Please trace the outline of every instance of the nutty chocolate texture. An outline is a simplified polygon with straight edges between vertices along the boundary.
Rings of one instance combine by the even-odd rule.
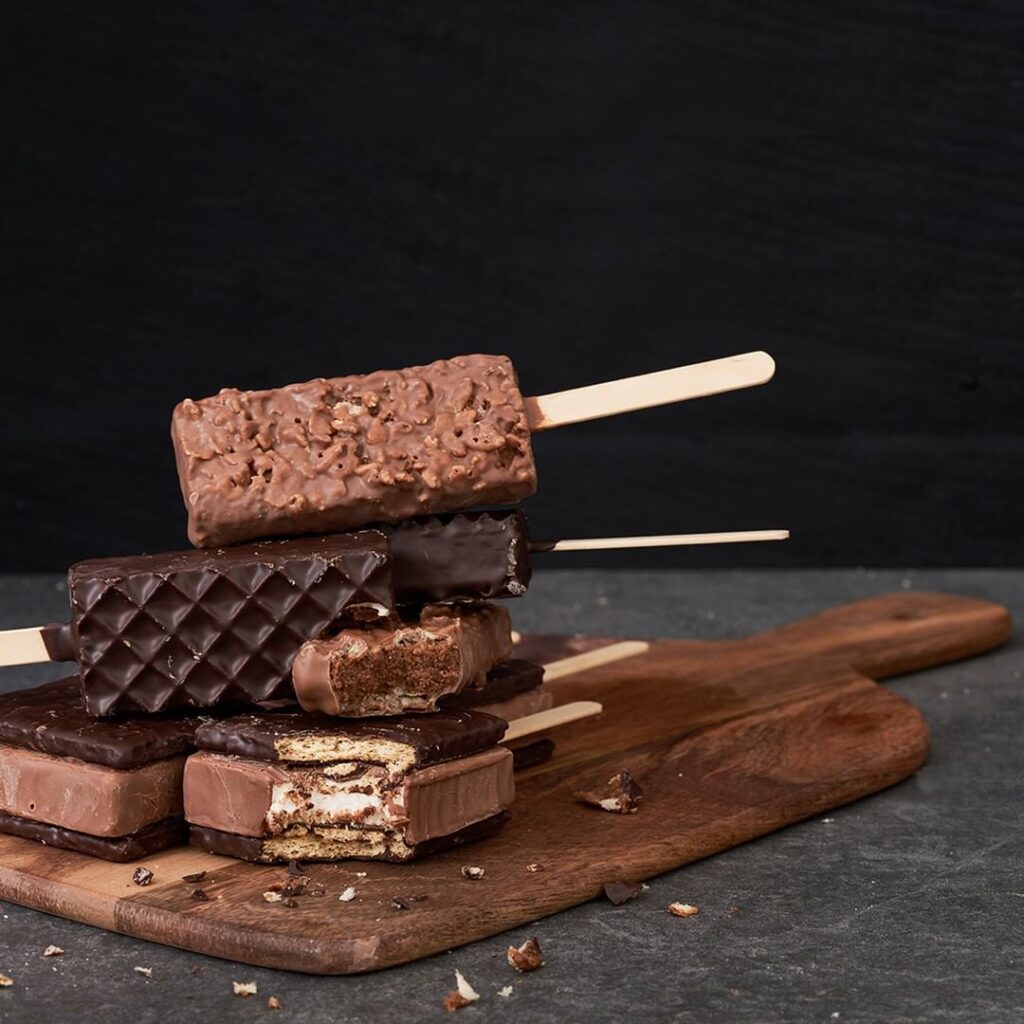
[[[199,548],[264,537],[347,530],[373,522],[396,522],[418,515],[457,510],[477,505],[512,503],[535,492],[537,481],[526,414],[512,362],[505,356],[468,355],[401,370],[317,380],[266,391],[221,390],[216,396],[179,403],[172,416],[172,433],[181,488],[189,516],[189,538]]]

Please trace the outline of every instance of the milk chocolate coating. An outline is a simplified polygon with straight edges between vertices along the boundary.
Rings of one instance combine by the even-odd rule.
[[[189,757],[184,780],[185,817],[192,824],[247,836],[293,836],[308,831],[338,836],[340,830],[398,833],[408,845],[449,834],[507,808],[514,801],[513,758],[509,750],[497,747],[465,757],[415,769],[393,779],[382,766],[346,763],[322,765],[286,765],[202,751]]]
[[[495,511],[474,511],[441,516],[425,517],[382,528],[389,537],[397,601],[426,603],[464,598],[488,599],[520,596],[526,592],[532,575],[528,526],[525,515],[518,509]]]
[[[301,836],[294,839],[294,848],[285,852],[275,852],[275,845],[281,845],[280,837],[254,837],[238,835],[200,826],[190,826],[189,840],[192,845],[211,852],[257,863],[282,863],[294,859],[306,861],[331,861],[341,859],[369,859],[392,862],[406,862],[486,838],[497,833],[509,819],[509,812],[503,812],[492,817],[470,825],[450,835],[431,839],[412,846],[402,843],[393,844],[387,852],[375,855],[353,851],[331,850],[328,843],[316,843],[312,839],[304,849]]]
[[[185,400],[174,409],[171,432],[181,487],[189,517],[188,536],[197,547],[208,547],[265,537],[348,530],[374,522],[397,522],[410,517],[483,505],[513,503],[535,492],[537,482],[527,417],[513,366],[505,356],[469,355],[402,370],[311,381],[272,390],[242,392],[231,388],[199,401]]]
[[[133,834],[114,838],[104,838],[26,819],[0,812],[0,832],[40,842],[46,845],[114,862],[128,862],[181,844],[186,838],[186,826],[183,819],[176,818],[154,824]]]
[[[155,822],[182,815],[182,781],[185,757],[180,755],[127,771],[0,744],[0,810],[9,814],[99,836],[115,837],[135,832]]]
[[[195,730],[209,719],[205,717],[174,715],[149,716],[132,719],[96,719],[84,709],[79,677],[70,677],[33,688],[0,695],[0,742],[60,757],[74,758],[120,770],[127,770],[192,751]]]
[[[336,745],[339,752],[329,755],[331,760],[369,760],[362,749],[355,753],[346,750],[345,743],[367,746],[380,743],[392,744],[407,752],[407,765],[423,766],[465,756],[495,746],[504,734],[508,723],[487,714],[466,710],[443,710],[433,714],[350,720],[301,712],[277,712],[244,715],[206,723],[197,730],[195,740],[198,748],[260,760],[299,763],[321,762],[326,758],[312,752],[305,753],[304,743],[313,740]]]
[[[511,623],[506,609],[484,602],[426,605],[416,613],[379,624],[347,628],[332,636],[304,643],[294,661],[292,675],[296,696],[304,710],[350,717],[390,715],[437,710],[437,700],[469,686],[482,686],[489,670],[512,650]]]
[[[246,704],[292,696],[290,673],[292,660],[303,642],[319,635],[345,615],[360,612],[371,616],[394,607],[387,541],[378,531],[355,534],[256,544],[210,552],[193,551],[82,562],[70,568],[68,583],[86,710],[95,715],[129,712],[154,712],[183,707],[208,707],[220,704]]]

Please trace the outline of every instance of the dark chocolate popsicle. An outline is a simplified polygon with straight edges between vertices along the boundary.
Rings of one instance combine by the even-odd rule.
[[[434,517],[377,530],[217,549],[87,561],[72,566],[67,579],[72,608],[72,623],[0,632],[0,665],[77,659],[89,709],[95,714],[156,711],[178,707],[260,702],[291,697],[290,664],[301,645],[348,620],[366,621],[393,611],[395,604],[515,596],[524,592],[530,581],[529,541],[525,516],[515,510]]]

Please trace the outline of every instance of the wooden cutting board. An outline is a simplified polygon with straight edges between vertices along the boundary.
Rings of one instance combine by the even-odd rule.
[[[359,863],[308,866],[308,874],[327,888],[326,896],[299,896],[294,907],[264,901],[261,894],[286,874],[280,867],[258,867],[184,848],[142,860],[156,875],[147,888],[130,883],[134,865],[116,865],[0,835],[0,898],[126,934],[252,964],[328,975],[367,971],[403,963],[504,931],[598,896],[608,880],[643,880],[892,785],[916,771],[928,754],[929,732],[917,709],[872,681],[981,653],[1007,640],[1011,624],[1006,609],[986,602],[941,594],[902,593],[849,604],[765,634],[730,642],[655,641],[639,653],[553,681],[558,703],[585,698],[604,702],[604,715],[560,731],[554,760],[518,776],[513,821],[495,838],[410,865]],[[646,791],[640,813],[623,817],[576,803],[572,793],[623,768],[637,776]],[[526,637],[519,652],[546,661],[607,646],[615,640],[580,637]],[[198,902],[181,876],[204,870],[207,902]],[[469,863],[486,869],[482,881],[466,880],[459,869]],[[359,894],[344,904],[336,896],[350,884]],[[410,909],[394,910],[392,898],[405,897]]]

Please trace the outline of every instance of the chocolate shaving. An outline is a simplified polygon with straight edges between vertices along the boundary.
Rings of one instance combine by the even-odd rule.
[[[204,881],[207,875],[206,870],[182,876],[182,881],[192,884],[196,884]]]
[[[191,891],[192,899],[199,902],[206,902],[210,901],[210,897],[202,888],[196,888]]]
[[[520,973],[530,972],[538,969],[544,965],[544,960],[538,940],[534,937],[527,940],[520,947],[510,946],[507,952],[508,963]]]
[[[636,812],[643,795],[643,790],[627,770],[621,770],[609,779],[603,787],[574,793],[577,799],[608,812],[623,814]]]
[[[138,886],[146,886],[150,884],[154,876],[152,871],[144,867],[137,867],[132,874],[132,882]]]
[[[289,875],[296,876],[304,876],[305,873],[300,862],[296,860],[289,860],[287,867],[287,871]]]
[[[605,884],[603,888],[606,896],[613,905],[618,906],[636,897],[642,890],[641,884],[622,881],[614,881]]]

